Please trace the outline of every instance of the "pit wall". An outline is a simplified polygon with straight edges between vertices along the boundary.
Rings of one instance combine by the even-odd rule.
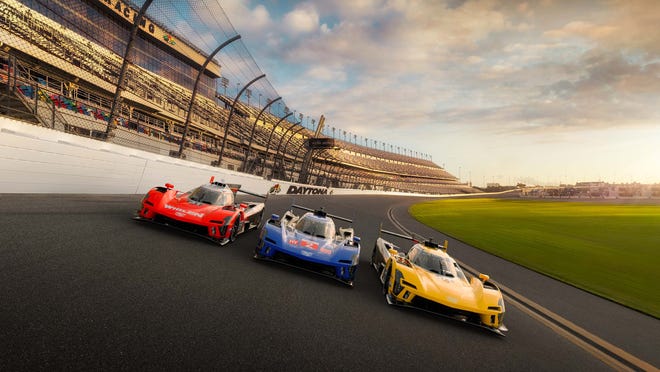
[[[427,196],[419,194],[389,193],[379,191],[329,188],[291,183],[277,180],[267,180],[261,177],[147,152],[118,145],[90,139],[6,118],[0,116],[0,193],[33,193],[122,194],[141,194],[153,187],[171,183],[177,189],[186,191],[206,182],[214,175],[216,181],[243,185],[241,189],[259,194],[298,195],[341,194],[389,194]]]

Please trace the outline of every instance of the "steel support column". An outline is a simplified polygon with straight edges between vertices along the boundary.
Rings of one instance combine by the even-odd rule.
[[[293,174],[295,171],[295,165],[301,150],[305,147],[305,145],[304,140],[300,147],[299,145],[297,152],[296,151],[290,173],[291,173],[291,180],[293,183]],[[301,167],[301,173],[302,171],[302,165]],[[313,137],[308,137],[308,139],[311,138]]]
[[[287,114],[281,118],[279,120],[275,125],[272,130],[269,136],[269,138],[267,142],[265,153],[266,159],[270,156],[269,154],[271,141],[276,129],[279,125],[281,123],[288,117],[292,115],[292,113]],[[265,163],[264,166],[265,168]]]
[[[299,124],[299,128],[293,133],[291,135],[284,148],[285,149],[287,148],[290,141],[295,135],[305,128],[301,125],[302,121],[289,127],[284,133],[280,139],[277,149],[275,153],[274,162],[278,159],[279,154],[282,143],[287,134],[294,128]],[[280,158],[280,163],[283,169],[284,164],[283,162],[284,154],[284,150],[283,153],[281,160]],[[275,164],[273,164],[273,169],[275,168]]]
[[[217,164],[220,168],[223,157],[230,126],[231,124],[231,119],[235,110],[235,106],[243,92],[251,86],[255,82],[260,79],[265,77],[267,75],[263,74],[252,80],[248,83],[239,91],[234,100],[232,104],[225,128],[222,144]]]
[[[262,108],[255,120],[251,131],[248,147],[243,165],[243,172],[247,172],[249,156],[251,152],[251,149],[255,131],[256,129],[257,123],[264,111],[274,103],[282,99],[282,97],[278,97],[270,102]]]
[[[146,11],[152,2],[154,0],[146,0],[145,2],[134,19],[133,24],[126,47],[124,55],[123,62],[120,72],[115,93],[108,118],[108,121],[105,134],[105,139],[106,141],[111,137],[112,131],[115,127],[114,123],[115,113],[117,109],[117,105],[121,103],[121,93],[123,89],[125,76],[128,66],[128,57],[133,45],[139,26]]]
[[[192,92],[191,97],[188,108],[180,145],[177,157],[181,158],[184,148],[187,134],[188,130],[193,107],[195,99],[197,92],[199,82],[204,71],[208,65],[217,53],[221,51],[224,47],[237,40],[241,38],[240,34],[233,37],[227,40],[215,49],[207,58],[202,66],[198,71]]]

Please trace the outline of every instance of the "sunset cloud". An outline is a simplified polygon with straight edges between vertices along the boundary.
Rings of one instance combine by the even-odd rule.
[[[481,0],[415,1],[387,0],[279,2],[235,1],[223,6],[255,58],[269,75],[280,84],[274,86],[292,107],[316,117],[324,113],[328,124],[367,137],[417,148],[421,152],[435,152],[438,158],[453,158],[478,170],[477,154],[465,152],[467,141],[502,143],[496,147],[501,152],[509,147],[504,143],[543,143],[543,151],[554,141],[557,151],[564,149],[567,136],[586,136],[598,133],[659,128],[660,119],[657,99],[660,95],[660,2],[652,0],[581,2],[562,0],[527,1]],[[453,145],[440,151],[438,145],[449,140]],[[660,174],[660,165],[653,172]]]

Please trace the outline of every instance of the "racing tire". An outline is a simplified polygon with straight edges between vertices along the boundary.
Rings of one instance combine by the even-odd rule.
[[[257,247],[254,252],[253,258],[259,260],[263,259],[266,257],[260,253],[259,253],[260,251]]]
[[[384,295],[388,295],[389,293],[389,285],[391,273],[391,267],[389,267],[384,270],[386,270],[383,283],[382,284],[382,294]]]
[[[349,284],[352,288],[355,278],[355,274],[357,270],[357,265],[353,265],[348,269],[349,271],[349,276],[347,279],[347,284]]]
[[[370,264],[376,271],[380,276],[382,270],[380,269],[380,265],[377,265],[376,262],[376,258],[377,248],[375,245],[374,247],[371,258]]]
[[[264,211],[260,212],[258,216],[255,220],[256,223],[253,225],[251,222],[250,227],[251,228],[262,228],[263,212]]]
[[[237,225],[240,223],[236,222],[235,222],[230,231],[229,241],[232,242],[234,242],[238,233],[239,226]]]

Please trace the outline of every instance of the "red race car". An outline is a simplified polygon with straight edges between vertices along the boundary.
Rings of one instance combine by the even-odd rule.
[[[200,186],[186,193],[176,190],[172,184],[155,187],[148,191],[140,203],[140,207],[134,219],[142,221],[149,221],[187,231],[206,238],[223,245],[235,240],[236,236],[259,225],[264,209],[265,203],[250,202],[242,203],[234,203],[236,193],[240,190],[240,185],[229,185],[214,181],[213,176],[209,183]],[[254,196],[263,197],[257,194],[241,191]]]

